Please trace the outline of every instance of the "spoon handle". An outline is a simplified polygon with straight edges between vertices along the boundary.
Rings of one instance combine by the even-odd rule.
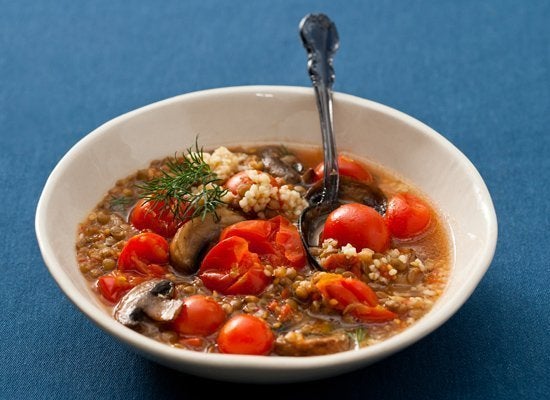
[[[324,155],[324,192],[321,201],[336,202],[338,197],[339,174],[335,141],[333,132],[332,103],[332,87],[335,77],[333,66],[333,57],[339,46],[339,39],[335,24],[325,14],[307,14],[300,23],[300,35],[304,46],[308,54],[308,70],[314,89],[320,117],[320,123],[323,141]]]

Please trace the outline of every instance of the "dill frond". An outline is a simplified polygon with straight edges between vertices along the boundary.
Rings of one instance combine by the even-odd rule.
[[[218,177],[204,160],[203,150],[195,141],[195,148],[187,148],[187,153],[179,157],[175,154],[174,158],[166,162],[165,168],[161,169],[162,175],[136,186],[143,191],[139,196],[147,201],[152,201],[162,205],[178,219],[187,220],[199,216],[203,219],[210,213],[215,213],[218,206],[225,204],[222,199],[228,191],[220,186]]]

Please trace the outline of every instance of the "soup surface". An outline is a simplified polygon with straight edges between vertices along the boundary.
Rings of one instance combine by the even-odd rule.
[[[206,153],[196,146],[179,154],[152,162],[150,166],[118,181],[79,226],[76,245],[79,268],[98,296],[118,322],[173,347],[205,352],[291,356],[321,355],[360,348],[380,342],[405,329],[427,313],[443,291],[450,271],[451,257],[445,226],[430,202],[413,187],[383,168],[347,155],[339,155],[341,206],[331,213],[319,232],[318,243],[309,244],[309,257],[297,229],[298,217],[319,192],[323,177],[322,154],[319,149],[299,147],[269,146],[226,149],[222,147]]]

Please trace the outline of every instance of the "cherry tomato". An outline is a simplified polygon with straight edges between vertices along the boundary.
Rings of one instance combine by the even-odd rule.
[[[321,236],[322,240],[330,238],[337,240],[339,246],[344,246],[349,243],[358,250],[365,248],[369,248],[377,252],[383,252],[389,248],[390,242],[390,235],[385,219],[371,207],[358,203],[344,204],[330,213],[327,219]]]
[[[127,273],[123,273],[116,270],[108,274],[101,276],[97,282],[97,287],[101,295],[107,300],[114,303],[118,302],[120,298],[136,285],[143,282],[146,278]]]
[[[367,322],[379,322],[391,320],[397,317],[397,315],[378,304],[378,298],[372,289],[366,284],[358,279],[350,278],[345,278],[338,274],[327,273],[321,277],[315,285],[329,305],[337,310],[348,313],[361,320]],[[330,300],[336,300],[335,304]]]
[[[131,212],[129,219],[131,224],[136,228],[141,230],[148,229],[164,237],[173,237],[178,229],[185,221],[183,221],[176,219],[172,211],[167,207],[165,202],[161,201],[147,201],[142,198],[136,205]]]
[[[296,227],[283,217],[278,216],[269,220],[247,220],[232,225],[224,229],[221,234],[219,243],[210,250],[204,258],[199,271],[199,275],[207,287],[212,290],[216,290],[224,294],[259,294],[269,283],[272,279],[264,274],[264,268],[266,264],[277,266],[290,266],[301,269],[306,263],[306,254]]]
[[[157,234],[149,232],[145,232],[130,238],[123,248],[118,259],[118,270],[123,271],[131,271],[140,273],[146,275],[158,275],[162,272],[159,270],[160,264],[167,264],[169,260],[169,245],[165,238]]]
[[[270,238],[273,234],[274,225],[267,220],[248,220],[236,223],[225,228],[220,235],[220,241],[221,241],[227,238],[236,236],[245,239],[249,244],[250,251],[257,253],[274,253],[275,249],[270,241]]]
[[[224,186],[229,190],[235,195],[243,196],[245,192],[249,190],[253,183],[252,179],[248,175],[247,171],[242,171],[232,176],[225,182]],[[270,184],[273,186],[279,186],[275,178],[272,176],[266,173],[270,179]]]
[[[430,224],[432,212],[429,206],[422,200],[413,194],[407,193],[401,193],[392,197],[388,203],[386,217],[391,234],[397,238],[402,239],[408,239],[418,235],[425,231]]]
[[[302,268],[306,263],[306,253],[297,228],[286,219],[281,216],[278,216],[270,220],[270,221],[276,225],[274,241],[288,263],[289,264],[283,263],[283,265],[290,265],[296,268]]]
[[[218,336],[217,342],[220,352],[232,354],[265,355],[271,351],[274,341],[274,335],[267,323],[261,319],[251,315],[245,314],[240,314],[233,317],[223,325]]]
[[[207,288],[226,294],[257,294],[264,290],[272,279],[264,274],[264,267],[256,253],[249,251],[249,243],[241,237],[234,236],[222,240],[211,249],[204,258],[199,269],[198,274]]]
[[[248,220],[234,224],[224,229],[220,236],[220,241],[230,237],[237,236],[247,240],[249,244],[249,250],[258,254],[261,260],[272,265],[280,265],[291,266],[297,268],[302,268],[306,262],[306,253],[299,235],[298,229],[285,218],[280,215],[269,220]]]
[[[176,332],[183,334],[198,335],[206,336],[216,332],[225,320],[226,314],[217,301],[212,297],[201,295],[194,295],[184,299],[182,309],[176,319],[172,322],[173,328]]]
[[[369,183],[373,181],[373,178],[369,171],[361,164],[354,160],[343,155],[339,155],[338,160],[339,174],[345,176]],[[317,181],[323,179],[324,173],[324,163],[319,163],[314,170],[315,176],[314,180]]]

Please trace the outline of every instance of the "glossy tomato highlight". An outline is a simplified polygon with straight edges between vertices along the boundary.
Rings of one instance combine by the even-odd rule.
[[[359,251],[364,248],[368,248],[378,252],[383,252],[389,248],[390,244],[390,234],[386,222],[383,217],[379,214],[371,207],[357,203],[351,203],[342,205],[330,213],[326,221],[321,237],[323,241],[330,238],[337,240],[339,246],[344,246],[350,244]]]

